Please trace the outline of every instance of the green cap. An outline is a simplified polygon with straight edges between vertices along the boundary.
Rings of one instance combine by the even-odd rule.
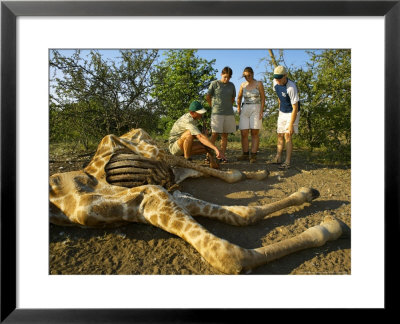
[[[196,101],[194,101],[190,104],[189,109],[189,110],[200,114],[204,114],[206,111],[203,107],[200,102]]]

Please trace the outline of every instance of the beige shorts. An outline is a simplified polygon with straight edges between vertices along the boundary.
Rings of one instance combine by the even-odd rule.
[[[184,153],[181,149],[179,145],[178,144],[178,140],[173,143],[169,145],[169,150],[172,155],[179,156],[183,155]]]
[[[289,133],[288,128],[291,118],[292,113],[286,113],[279,111],[278,121],[277,126],[277,133],[281,133],[279,134],[285,133]],[[300,114],[300,112],[298,112],[295,120],[293,126],[295,135],[296,134],[298,134],[298,126]]]
[[[253,129],[261,129],[262,127],[262,120],[259,115],[260,114],[261,104],[244,104],[241,110],[240,116],[239,127],[240,130]]]
[[[234,133],[236,130],[236,123],[234,115],[212,115],[211,118],[211,129],[213,133]]]

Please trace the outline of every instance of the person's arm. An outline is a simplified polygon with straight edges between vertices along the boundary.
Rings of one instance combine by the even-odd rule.
[[[211,109],[212,107],[212,103],[211,96],[208,92],[206,96],[206,101],[207,101],[210,107]]]
[[[260,117],[258,118],[262,119],[264,111],[265,103],[265,94],[263,85],[261,81],[260,81],[258,85],[258,89],[260,94],[261,104],[260,113]]]
[[[241,84],[239,91],[239,93],[237,99],[237,107],[238,113],[240,116],[241,110],[241,104],[243,93],[243,88]]]
[[[289,125],[289,132],[291,136],[294,132],[294,128],[293,126],[294,122],[296,119],[298,111],[299,103],[298,105],[299,99],[299,97],[296,85],[291,85],[293,86],[288,87],[288,91],[287,91],[291,101],[296,103],[292,104],[292,109],[293,107],[291,118]]]
[[[294,128],[293,126],[294,122],[296,119],[298,111],[298,102],[297,102],[291,106],[293,107],[291,118],[288,128],[290,136],[291,135],[294,133]]]
[[[206,146],[210,148],[215,151],[217,159],[224,159],[225,157],[214,144],[212,144],[208,138],[203,134],[199,134],[195,136],[200,142],[201,143]]]
[[[212,107],[212,97],[214,94],[214,86],[215,82],[213,82],[215,81],[211,82],[210,87],[209,85],[208,91],[206,95],[206,100],[210,107],[211,109]]]
[[[278,106],[278,111],[280,108],[280,100],[278,95],[277,94]],[[274,79],[273,84],[273,88],[276,94],[275,84],[276,86],[276,82]]]

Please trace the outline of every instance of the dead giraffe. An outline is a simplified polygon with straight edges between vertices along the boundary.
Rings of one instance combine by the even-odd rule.
[[[172,156],[157,147],[147,133],[140,129],[134,129],[119,138],[113,135],[106,136],[101,142],[94,157],[84,170],[55,174],[50,177],[50,222],[59,225],[73,225],[94,227],[120,225],[132,222],[151,224],[180,237],[190,244],[214,267],[223,273],[234,274],[244,272],[266,263],[302,249],[321,246],[328,241],[338,239],[348,228],[344,223],[332,217],[326,217],[320,225],[312,227],[295,237],[271,245],[253,249],[245,249],[220,238],[211,233],[196,221],[192,216],[204,216],[234,225],[242,226],[254,223],[281,209],[310,202],[320,195],[316,189],[302,188],[283,200],[262,206],[221,206],[203,201],[177,191],[171,194],[164,188],[174,188],[178,174],[176,167],[183,167],[196,172],[195,177],[201,174],[218,177],[230,183],[235,182],[247,177],[261,179],[268,175],[265,171],[244,174],[238,170],[222,171],[203,167],[179,157]]]

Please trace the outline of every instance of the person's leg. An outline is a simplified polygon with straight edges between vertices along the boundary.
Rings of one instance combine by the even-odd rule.
[[[212,133],[210,139],[210,140],[215,146],[215,143],[218,137],[218,134],[213,128]],[[208,153],[206,153],[206,158],[205,160],[206,164],[211,162],[210,161],[211,155]],[[218,116],[213,116],[216,117]]]
[[[191,156],[196,155],[200,155],[206,153],[209,158],[209,166],[212,168],[217,169],[219,168],[219,164],[218,164],[216,159],[214,156],[212,149],[207,147],[197,140],[194,140],[191,147]]]
[[[238,160],[241,161],[249,160],[249,148],[248,137],[249,131],[248,129],[244,129],[242,130],[241,131],[241,137],[242,151],[242,155],[238,157]]]
[[[252,129],[251,132],[251,141],[252,143],[251,148],[250,163],[255,163],[256,161],[256,157],[259,145],[259,130],[257,129]]]
[[[219,134],[213,131],[210,138],[210,141],[215,145],[216,140],[217,140],[218,135]]]
[[[195,136],[191,135],[190,131],[187,131],[183,133],[178,141],[178,145],[179,145],[183,152],[184,157],[187,159],[194,155],[204,154],[205,153],[209,153],[210,159],[213,160],[213,158],[212,154],[210,154],[212,150],[206,147],[201,143],[197,140],[196,141]]]
[[[250,126],[249,111],[247,105],[244,105],[241,112],[240,117],[239,124],[239,128],[241,132],[241,137],[242,155],[238,157],[238,160],[241,161],[248,160],[249,158],[249,147],[248,138]]]
[[[283,150],[284,146],[284,133],[278,133],[277,136],[277,152],[276,156],[274,160],[274,162],[279,163],[281,163]]]
[[[211,132],[212,132],[210,140],[210,141],[214,144],[214,146],[219,134],[223,132],[223,121],[224,123],[223,115],[218,115],[212,114],[211,119]]]
[[[286,156],[285,163],[289,165],[290,165],[292,152],[293,148],[292,137],[293,136],[288,133],[286,133],[284,134],[286,145]]]
[[[221,150],[223,153],[225,155],[227,147],[227,142],[228,134],[226,133],[222,133],[221,136]]]
[[[284,134],[286,130],[287,118],[287,114],[283,113],[280,110],[279,113],[277,123],[277,152],[275,158],[273,159],[273,163],[282,163],[282,157],[284,146]]]
[[[243,129],[245,130],[241,130],[241,137],[242,151],[245,153],[249,151],[249,144],[248,140],[249,130],[247,129]]]
[[[216,142],[220,133],[222,133],[223,125],[223,116],[219,115],[212,114],[211,119],[211,134],[210,141],[215,145]],[[206,154],[206,163],[209,163],[210,161],[210,154]]]
[[[212,151],[211,149],[207,150],[207,148],[202,143],[197,140],[195,140],[192,142],[191,151],[191,156],[203,154],[208,152],[209,150],[210,152]]]
[[[292,153],[293,151],[293,144],[292,137],[293,139],[293,134],[285,133],[286,151],[286,157],[285,161],[286,167],[290,166]],[[295,121],[293,125],[294,129],[294,134],[297,134],[298,132],[298,126],[300,114],[298,113],[296,117]],[[289,119],[288,122],[289,124]]]
[[[215,168],[219,168],[219,166],[215,158],[212,153],[212,150],[201,143],[193,136],[191,135],[190,131],[187,131],[182,134],[180,138],[177,142],[183,152],[185,159],[189,159],[190,157],[194,155],[198,155],[207,153],[209,157],[210,161],[210,167]]]
[[[257,153],[259,146],[259,129],[252,129],[251,132],[251,139],[252,143],[251,148],[251,153]]]
[[[177,142],[182,151],[185,158],[187,159],[191,157],[191,154],[193,142],[193,138],[194,138],[191,134],[189,130],[186,130],[181,136]]]
[[[184,141],[183,143],[183,147],[184,157],[187,159],[191,157],[192,155],[192,154],[193,136],[187,136]]]
[[[236,131],[236,123],[235,116],[233,115],[227,115],[229,116],[224,116],[224,120],[222,133],[221,136],[221,150],[222,150],[224,154],[226,154],[228,138],[229,133],[235,133]]]
[[[262,125],[262,118],[261,120],[259,116],[260,114],[260,110],[261,106],[259,104],[255,104],[250,106],[251,110],[250,122],[251,136],[251,150],[250,163],[252,163],[256,162],[256,156],[259,146],[259,130],[261,129]]]

